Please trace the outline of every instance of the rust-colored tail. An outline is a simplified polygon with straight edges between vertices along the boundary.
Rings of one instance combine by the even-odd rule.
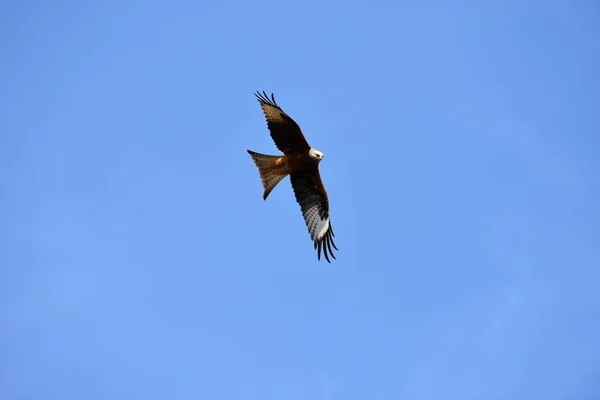
[[[260,177],[264,191],[263,198],[265,200],[278,183],[285,178],[289,174],[279,172],[275,172],[274,162],[282,156],[276,156],[266,155],[247,150],[252,159],[259,171]]]

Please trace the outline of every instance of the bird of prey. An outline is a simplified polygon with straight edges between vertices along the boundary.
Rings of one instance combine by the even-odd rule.
[[[323,153],[311,147],[305,138],[299,126],[292,118],[288,116],[276,102],[273,93],[270,98],[264,91],[255,93],[264,114],[270,134],[277,148],[281,151],[284,155],[266,155],[247,150],[253,161],[258,169],[263,188],[263,199],[266,200],[269,194],[279,182],[289,175],[295,197],[300,206],[308,231],[317,251],[318,260],[320,260],[322,250],[327,262],[330,262],[329,255],[336,259],[331,246],[337,250],[333,240],[334,235],[330,221],[328,197],[320,176],[318,167],[323,158]]]

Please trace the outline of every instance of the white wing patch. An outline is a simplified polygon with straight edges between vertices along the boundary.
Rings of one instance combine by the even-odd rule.
[[[318,204],[313,204],[307,207],[303,212],[305,219],[309,232],[311,239],[316,240],[322,240],[327,231],[329,227],[329,216],[324,219],[319,216],[319,210],[320,208]]]

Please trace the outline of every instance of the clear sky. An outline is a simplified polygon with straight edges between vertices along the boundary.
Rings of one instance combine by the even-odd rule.
[[[600,400],[600,4],[595,1],[489,1],[290,2],[116,1],[4,1],[0,8],[0,399],[163,399],[342,399],[489,399]],[[318,261],[287,178],[263,201],[258,173],[245,150],[277,154],[253,91],[274,92],[279,105],[300,124],[310,144],[326,154],[320,170],[329,196],[338,252],[333,264]]]

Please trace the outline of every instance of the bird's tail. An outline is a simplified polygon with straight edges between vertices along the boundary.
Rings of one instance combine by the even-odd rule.
[[[263,198],[265,200],[278,183],[286,177],[288,173],[283,171],[279,168],[276,167],[275,162],[282,157],[280,156],[276,156],[266,155],[247,150],[252,159],[259,171],[260,177],[264,191]]]

